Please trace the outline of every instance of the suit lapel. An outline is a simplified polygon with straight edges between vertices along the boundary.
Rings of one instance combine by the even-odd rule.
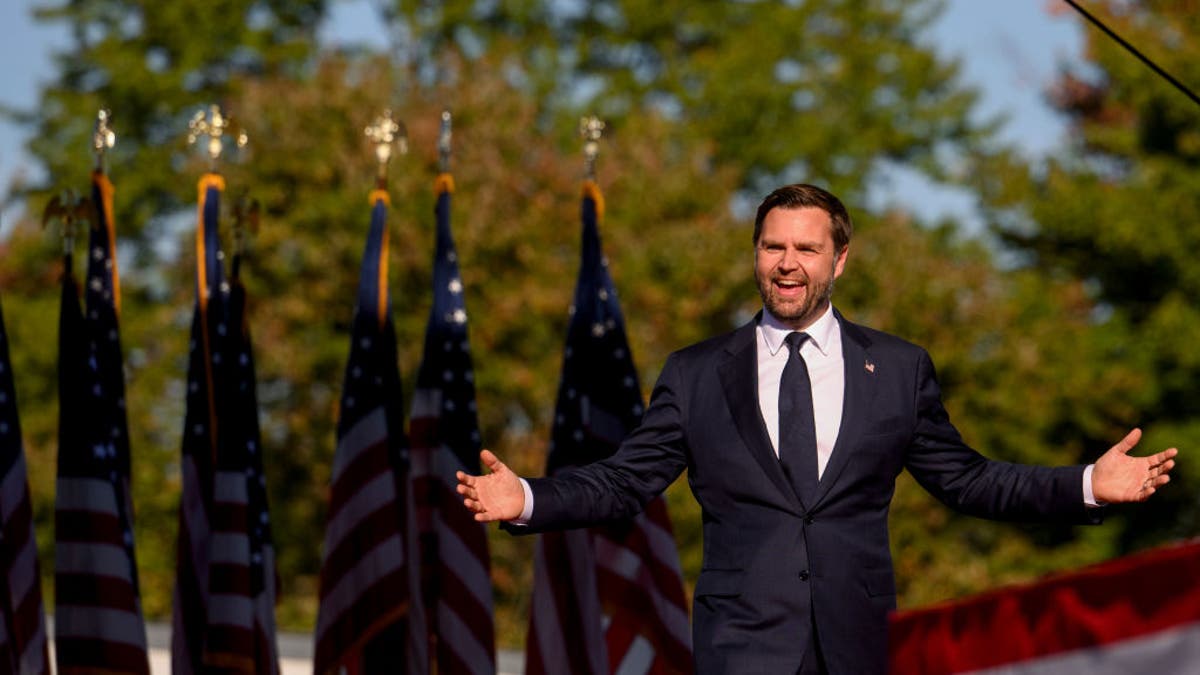
[[[858,327],[847,321],[835,310],[842,335],[845,389],[842,416],[837,440],[825,470],[819,482],[814,507],[823,500],[851,459],[863,427],[863,421],[871,408],[877,389],[874,382],[874,363],[869,351],[870,340]]]
[[[757,319],[735,331],[726,347],[728,358],[717,367],[726,400],[738,431],[745,445],[770,480],[796,510],[800,510],[799,500],[784,473],[772,446],[758,404],[756,326]]]

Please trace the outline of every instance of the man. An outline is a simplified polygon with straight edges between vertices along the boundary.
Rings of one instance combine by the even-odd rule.
[[[953,509],[988,518],[1098,523],[1101,503],[1143,501],[1169,480],[1175,448],[1142,458],[1127,455],[1141,436],[1136,428],[1091,466],[1037,467],[990,461],[965,445],[943,409],[931,359],[923,349],[892,336],[848,322],[830,304],[834,282],[845,269],[852,226],[845,208],[834,195],[810,185],[789,185],[766,196],[755,220],[755,272],[765,310],[752,322],[734,331],[675,352],[666,362],[642,422],[611,458],[549,478],[521,480],[488,450],[481,455],[491,474],[481,477],[459,474],[459,491],[478,521],[515,521],[523,532],[578,527],[630,516],[687,468],[690,486],[703,511],[705,559],[695,588],[693,638],[698,673],[885,673],[887,621],[896,599],[886,520],[897,474],[907,468],[922,486]]]

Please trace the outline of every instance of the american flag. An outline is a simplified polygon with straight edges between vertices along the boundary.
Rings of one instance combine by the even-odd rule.
[[[644,511],[627,522],[610,526],[541,535],[535,554],[535,579],[526,660],[528,673],[669,673],[693,671],[689,624],[678,556],[664,498],[653,498]],[[601,192],[591,180],[584,183],[582,206],[582,257],[565,350],[547,473],[600,460],[614,453],[624,436],[640,422],[644,403],[627,343],[622,314],[601,248],[597,224],[603,209]]]
[[[416,528],[409,474],[409,455],[403,429],[403,406],[396,347],[387,287],[388,234],[386,224],[388,197],[383,189],[371,193],[372,215],[362,266],[337,430],[338,441],[333,463],[320,582],[320,600],[315,636],[315,674],[401,672],[420,675],[429,671],[427,636],[419,584],[419,566],[411,552],[416,550]]]
[[[25,463],[9,356],[7,335],[0,311],[0,671],[20,675],[38,675],[50,672],[47,644],[46,625],[41,597],[39,568]]]
[[[65,255],[59,343],[59,387],[60,413],[55,530],[55,651],[58,672],[149,673],[149,666],[134,551],[132,501],[129,494],[130,454],[126,420],[123,365],[118,328],[118,280],[112,212],[112,185],[103,173],[96,171],[92,176],[93,198],[97,220],[90,228],[87,259],[86,318],[81,311],[71,254]]]
[[[201,179],[197,239],[197,295],[189,357],[187,408],[182,451],[183,497],[181,503],[172,645],[172,665],[174,673],[277,673],[279,669],[274,624],[275,575],[258,432],[253,363],[244,312],[245,294],[240,284],[225,282],[217,232],[220,194],[225,185],[220,176],[210,174]]]
[[[455,491],[457,470],[479,475],[480,440],[463,287],[449,221],[453,180],[449,174],[441,174],[435,183],[437,232],[433,271],[434,299],[425,336],[424,357],[418,373],[411,415],[412,469],[420,536],[422,586],[439,675],[495,673],[493,601],[486,530],[463,506]]]

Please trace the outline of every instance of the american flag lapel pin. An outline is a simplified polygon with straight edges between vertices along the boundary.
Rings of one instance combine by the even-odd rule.
[[[872,374],[875,372],[875,365],[871,360],[866,360],[864,364],[864,368],[867,373]]]

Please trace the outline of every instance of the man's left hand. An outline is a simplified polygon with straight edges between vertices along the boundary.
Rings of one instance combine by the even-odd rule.
[[[1169,473],[1175,464],[1174,458],[1178,452],[1176,448],[1171,448],[1150,456],[1135,457],[1128,454],[1140,440],[1142,433],[1140,429],[1135,428],[1096,461],[1092,474],[1093,494],[1098,503],[1121,503],[1145,501],[1160,487],[1170,481]]]

